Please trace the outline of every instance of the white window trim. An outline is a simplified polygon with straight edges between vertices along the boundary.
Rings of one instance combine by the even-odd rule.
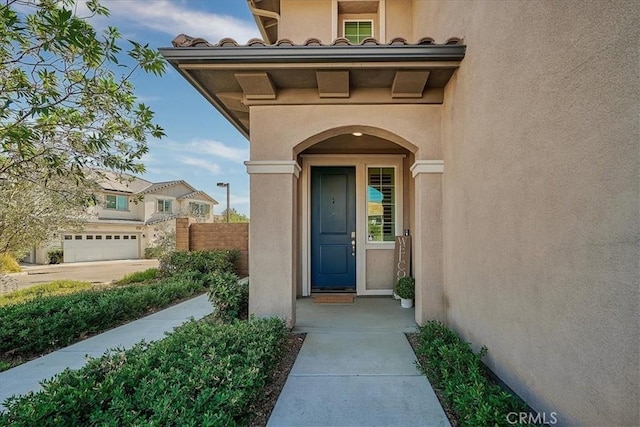
[[[399,226],[402,221],[402,197],[401,193],[403,189],[402,184],[402,174],[398,171],[402,169],[402,164],[399,165],[395,162],[391,163],[367,163],[364,170],[365,176],[365,186],[368,186],[367,177],[368,179],[368,170],[371,168],[394,168],[394,173],[395,209],[395,236],[402,235],[403,233],[403,227]],[[369,241],[367,237],[365,245],[367,249],[395,249],[395,237],[393,241]],[[364,214],[366,223],[368,220],[367,210],[368,206],[365,204],[365,210]],[[365,194],[365,203],[366,203],[367,194]],[[365,223],[365,231],[367,224]]]
[[[404,155],[359,155],[355,160],[353,155],[303,155],[300,179],[302,208],[302,233],[301,237],[302,257],[302,296],[311,296],[311,235],[311,189],[310,170],[312,166],[350,166],[355,167],[356,173],[356,295],[392,295],[392,289],[366,289],[366,250],[393,250],[396,242],[378,242],[368,243],[366,236],[367,227],[366,204],[366,190],[367,184],[366,177],[367,167],[394,167],[396,182],[396,235],[402,235],[403,209],[403,161]]]
[[[379,0],[378,13],[379,24],[380,28],[379,29],[378,41],[382,43],[386,43],[386,0]],[[338,4],[338,0],[332,0],[332,41],[338,38],[339,21]],[[371,34],[375,35],[374,30]]]
[[[375,25],[374,20],[370,19],[344,19],[342,22],[342,33],[344,38],[346,38],[346,25],[347,23],[358,22],[370,22],[371,24],[371,35],[367,37],[375,37]]]

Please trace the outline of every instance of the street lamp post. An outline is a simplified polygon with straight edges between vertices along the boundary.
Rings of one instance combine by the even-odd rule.
[[[230,221],[230,184],[227,182],[218,182],[217,185],[219,187],[226,187],[226,195],[227,199],[226,204],[226,222],[229,223]]]

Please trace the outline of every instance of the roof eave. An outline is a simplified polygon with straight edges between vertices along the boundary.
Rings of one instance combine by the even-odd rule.
[[[465,57],[466,45],[356,45],[354,46],[282,46],[272,47],[268,46],[220,47],[182,47],[160,48],[160,53],[174,66],[185,63],[213,63],[244,64],[279,63],[301,63],[305,62],[324,63],[377,62],[445,61],[460,61]]]
[[[186,70],[190,66],[197,66],[209,64],[221,66],[275,64],[289,63],[293,69],[298,64],[308,63],[319,64],[344,64],[348,68],[350,64],[377,63],[444,62],[459,63],[465,56],[466,46],[461,44],[435,45],[431,44],[417,45],[373,45],[343,45],[267,46],[263,45],[251,46],[200,46],[159,48],[160,52],[177,71],[200,93],[246,138],[250,141],[250,132],[214,94],[210,94],[196,82]]]

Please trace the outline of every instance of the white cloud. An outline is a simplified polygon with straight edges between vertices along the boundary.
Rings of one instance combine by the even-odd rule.
[[[244,148],[238,148],[229,146],[222,142],[214,140],[196,139],[190,141],[184,142],[173,140],[169,140],[153,141],[150,147],[156,154],[167,151],[177,152],[181,154],[186,154],[201,158],[204,154],[215,158],[228,160],[234,163],[241,163],[249,158],[249,151],[248,147]],[[154,161],[156,160],[154,154]]]
[[[193,37],[202,37],[213,44],[226,37],[230,37],[241,43],[246,43],[249,39],[260,36],[259,32],[253,22],[248,22],[229,16],[189,9],[184,2],[161,0],[151,2],[147,1],[124,1],[108,0],[103,3],[110,9],[111,17],[133,21],[138,25],[174,36],[184,33]]]
[[[182,149],[193,153],[204,154],[208,154],[236,162],[241,162],[248,159],[249,155],[249,151],[248,148],[237,148],[228,146],[219,141],[213,140],[194,140],[182,146]]]
[[[187,156],[181,156],[177,159],[180,164],[199,168],[203,169],[211,173],[216,174],[220,173],[220,166],[208,160],[202,158],[198,158]]]

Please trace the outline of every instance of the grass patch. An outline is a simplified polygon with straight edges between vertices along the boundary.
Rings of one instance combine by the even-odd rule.
[[[15,426],[92,425],[111,426],[142,425],[221,426],[245,425],[250,416],[251,404],[259,398],[281,356],[286,335],[285,323],[278,319],[264,319],[223,324],[207,320],[190,322],[178,328],[163,340],[149,344],[142,343],[129,350],[118,350],[99,359],[92,360],[82,369],[75,371],[67,370],[45,384],[42,392],[9,399],[6,404],[8,412],[0,415],[0,425]]]
[[[150,282],[156,279],[159,272],[159,268],[150,268],[144,271],[134,272],[126,275],[121,279],[114,282],[114,284],[119,285],[123,285],[137,283],[146,282]]]
[[[61,280],[43,284],[37,285],[27,288],[11,292],[0,296],[0,306],[22,303],[38,297],[68,294],[85,290],[90,289],[94,286],[90,282],[66,280]]]
[[[419,367],[435,388],[442,403],[459,426],[510,426],[507,417],[508,413],[530,412],[529,408],[517,397],[505,391],[490,379],[482,359],[487,353],[486,346],[476,353],[468,342],[463,342],[455,333],[439,322],[431,321],[418,328],[416,354],[420,360]]]
[[[195,278],[193,274],[183,274],[170,277],[148,285],[140,286],[127,286],[102,289],[87,290],[65,295],[42,296],[20,304],[7,305],[0,308],[0,360],[13,364],[70,345],[87,337],[143,316],[158,309],[164,308],[178,301],[205,291],[201,280]]]

